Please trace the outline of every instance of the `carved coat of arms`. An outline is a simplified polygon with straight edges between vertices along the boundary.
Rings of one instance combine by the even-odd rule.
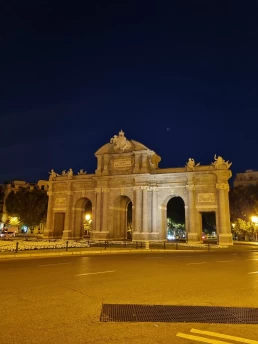
[[[124,151],[130,148],[131,148],[131,142],[127,140],[125,136],[124,137],[124,132],[121,130],[119,133],[119,135],[114,135],[114,137],[110,139],[110,143],[114,145],[113,146],[114,150],[119,150]]]

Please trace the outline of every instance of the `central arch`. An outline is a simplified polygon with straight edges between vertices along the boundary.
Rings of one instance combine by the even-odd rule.
[[[113,212],[113,233],[112,237],[118,240],[118,239],[121,240],[130,239],[130,235],[132,232],[132,226],[131,228],[132,220],[132,203],[131,199],[127,196],[122,195],[124,196],[119,196],[115,199],[114,203]]]
[[[176,196],[168,196],[164,201],[162,209],[163,209],[163,239],[172,240],[186,240],[187,234],[185,211],[185,204],[184,199],[180,196]]]
[[[80,239],[83,237],[85,230],[85,222],[88,221],[86,222],[92,221],[92,202],[87,198],[80,198],[76,203],[74,210],[73,222],[73,226],[74,232],[73,234],[76,239]]]

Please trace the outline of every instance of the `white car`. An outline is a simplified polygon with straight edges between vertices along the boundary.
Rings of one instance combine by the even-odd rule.
[[[8,238],[15,237],[15,232],[1,231],[0,234],[0,238]]]

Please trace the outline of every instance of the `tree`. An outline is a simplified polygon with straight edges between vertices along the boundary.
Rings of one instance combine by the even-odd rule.
[[[22,223],[32,228],[33,228],[46,220],[47,212],[48,201],[48,197],[46,191],[36,189],[32,190],[24,188],[20,188],[17,192],[12,191],[8,196],[5,203],[7,211],[9,216],[18,217]]]
[[[240,186],[233,188],[229,193],[230,214],[231,222],[236,222],[238,218],[243,220],[249,222],[252,215],[257,213],[258,207],[258,185],[250,185],[244,187]]]

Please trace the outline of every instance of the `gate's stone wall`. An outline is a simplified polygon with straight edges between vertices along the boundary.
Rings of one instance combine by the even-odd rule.
[[[92,239],[122,239],[126,237],[126,232],[118,237],[113,230],[116,224],[117,212],[121,213],[120,221],[124,221],[123,213],[126,202],[132,201],[133,240],[166,240],[167,228],[167,216],[166,211],[168,202],[172,197],[180,196],[185,204],[185,219],[188,242],[197,242],[201,241],[202,230],[201,225],[201,212],[213,211],[216,213],[216,226],[220,244],[232,244],[232,238],[230,226],[228,193],[229,189],[228,180],[231,176],[229,168],[231,164],[219,157],[209,166],[201,166],[195,163],[193,159],[189,159],[185,167],[175,168],[159,169],[158,165],[161,159],[155,152],[136,141],[126,139],[122,130],[118,136],[114,136],[109,143],[100,148],[95,154],[97,158],[97,168],[94,174],[88,174],[82,170],[75,176],[72,169],[59,175],[52,170],[50,174],[49,187],[49,201],[47,222],[45,234],[46,237],[62,237],[66,239],[79,238],[83,232],[75,228],[76,216],[82,215],[84,200],[90,200],[92,204],[93,227],[92,234]],[[60,228],[62,216],[64,216],[63,233]]]

